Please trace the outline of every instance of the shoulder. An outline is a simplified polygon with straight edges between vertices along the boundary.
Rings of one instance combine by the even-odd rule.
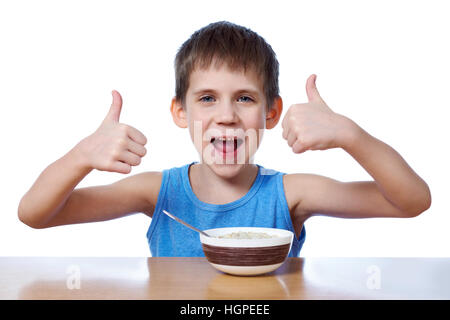
[[[150,190],[159,189],[162,181],[163,173],[164,172],[154,171],[150,171],[148,172],[144,172],[137,174],[133,176],[135,181],[142,185],[144,188],[142,189]]]
[[[162,181],[163,173],[164,172],[153,171],[149,172],[144,172],[140,173],[127,177],[112,184],[115,187],[122,190],[124,195],[132,193],[144,203],[145,203],[145,208],[144,213],[151,216],[156,205]]]
[[[162,172],[154,171],[150,171],[152,172],[144,172],[129,176],[115,183],[115,184],[128,185],[133,185],[137,187],[139,188],[137,189],[143,189],[143,187],[150,187],[152,188],[160,185],[162,180]]]
[[[283,183],[285,194],[286,199],[291,215],[302,216],[306,219],[311,214],[303,204],[308,201],[309,195],[322,185],[327,178],[316,174],[298,173],[294,174],[287,174],[283,175]]]
[[[320,175],[304,173],[294,173],[292,174],[285,174],[283,177],[283,182],[286,188],[287,187],[294,188],[298,186],[302,186],[315,181],[321,177]]]
[[[154,171],[155,172],[145,172],[137,175],[137,179],[139,179],[142,186],[143,195],[147,200],[149,204],[150,210],[145,213],[150,216],[152,215],[157,202],[160,189],[162,183],[163,173]]]
[[[305,178],[306,178],[304,174],[285,174],[282,178],[284,189],[285,195],[288,205],[290,211],[295,210],[301,202],[304,188],[305,184]]]

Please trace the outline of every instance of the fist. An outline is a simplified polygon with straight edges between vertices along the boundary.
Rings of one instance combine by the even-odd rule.
[[[341,146],[340,137],[344,124],[343,117],[333,112],[327,105],[320,95],[315,84],[316,75],[312,74],[307,80],[306,85],[306,91],[308,99],[308,103],[296,104],[292,105],[288,110],[282,122],[283,133],[282,134],[283,138],[287,140],[288,144],[292,149],[294,153],[302,153],[308,150],[324,150]]]
[[[122,107],[122,98],[118,91],[112,91],[113,100],[108,113],[99,127],[94,133],[83,140],[78,145],[80,152],[90,168],[97,169],[103,171],[116,172],[126,174],[131,172],[131,167],[139,165],[142,157],[146,154],[146,148],[144,147],[147,142],[146,137],[138,130],[126,124],[119,123],[120,115]]]

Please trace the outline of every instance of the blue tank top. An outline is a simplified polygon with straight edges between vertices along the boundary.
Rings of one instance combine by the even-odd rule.
[[[290,230],[294,233],[294,238],[289,257],[298,257],[306,235],[304,225],[298,238],[296,238],[285,195],[282,179],[284,173],[266,169],[258,165],[258,174],[247,194],[238,200],[224,204],[212,204],[203,202],[197,198],[191,187],[189,176],[189,168],[195,161],[185,166],[163,170],[161,186],[150,226],[147,233],[147,237],[152,257],[177,256],[204,257],[198,233],[173,220],[164,214],[161,210],[166,210],[201,230],[224,227],[266,227]]]

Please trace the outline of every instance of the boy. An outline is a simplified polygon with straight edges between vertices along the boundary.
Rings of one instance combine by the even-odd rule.
[[[98,129],[79,143],[65,155],[45,169],[20,202],[18,213],[21,221],[34,228],[46,228],[60,225],[108,220],[139,212],[153,218],[147,234],[152,256],[203,256],[198,234],[163,215],[163,208],[200,229],[233,226],[253,226],[282,228],[294,231],[295,237],[289,256],[298,256],[305,239],[304,223],[310,217],[317,214],[347,218],[390,217],[415,217],[430,207],[431,197],[427,184],[415,173],[395,150],[370,135],[349,118],[333,112],[321,97],[316,87],[316,76],[311,74],[306,83],[308,102],[291,106],[282,121],[283,136],[295,154],[309,150],[344,149],[373,177],[374,181],[350,182],[344,183],[313,174],[285,174],[253,164],[252,159],[261,141],[263,132],[276,126],[281,117],[283,106],[278,87],[278,63],[272,48],[257,34],[246,28],[223,21],[211,24],[197,31],[180,47],[175,60],[176,82],[176,96],[172,99],[171,112],[176,125],[188,130],[202,161],[160,172],[147,172],[128,177],[110,185],[75,189],[78,183],[93,169],[128,174],[146,153],[146,137],[136,129],[119,122],[122,100],[117,90],[112,92],[113,100],[110,110]]]

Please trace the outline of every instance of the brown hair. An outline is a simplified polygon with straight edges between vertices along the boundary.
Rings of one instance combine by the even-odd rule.
[[[226,21],[219,21],[208,25],[193,33],[189,39],[182,44],[177,53],[175,59],[175,69],[176,89],[175,87],[176,100],[182,103],[184,108],[186,96],[189,85],[189,78],[192,71],[197,67],[204,69],[208,68],[214,59],[219,67],[224,61],[232,71],[241,70],[245,72],[249,69],[253,69],[259,77],[263,78],[263,88],[268,110],[272,105],[274,100],[279,94],[278,75],[279,77],[279,64],[276,58],[276,54],[271,47],[261,36],[249,29]]]

